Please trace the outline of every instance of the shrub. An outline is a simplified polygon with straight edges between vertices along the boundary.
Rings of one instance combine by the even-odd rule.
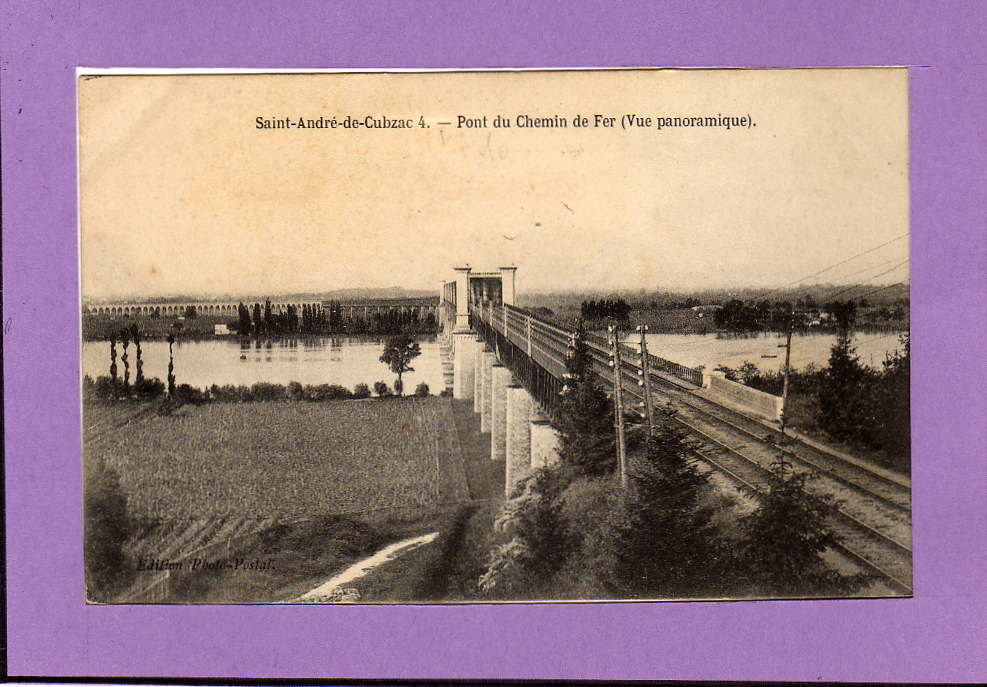
[[[429,386],[424,382],[420,382],[417,386],[415,390],[415,396],[421,397],[425,397],[429,396],[430,392]]]
[[[254,383],[250,388],[253,399],[257,401],[271,401],[282,400],[287,397],[287,390],[284,385],[262,382]]]
[[[118,380],[114,381],[113,379],[107,376],[98,376],[94,383],[93,392],[96,398],[103,400],[109,400],[123,397],[123,384]]]
[[[382,398],[391,394],[390,390],[385,382],[381,381],[374,382],[374,391],[377,395],[377,396]]]
[[[288,384],[286,391],[286,395],[289,400],[301,400],[304,396],[304,387],[298,382],[293,381]]]
[[[163,395],[165,390],[165,385],[159,378],[142,378],[139,382],[135,383],[134,388],[135,393],[139,398],[148,400],[157,398]]]
[[[618,507],[622,492],[614,474],[597,478],[578,478],[570,484],[560,498],[560,516],[565,522],[573,551],[561,574],[560,583],[579,591],[576,596],[581,599],[610,597],[612,593],[613,554],[615,549],[611,514]]]
[[[304,399],[315,402],[350,398],[352,395],[348,389],[340,385],[332,385],[325,384],[313,386],[309,385],[304,388]]]
[[[480,588],[488,592],[495,591],[500,596],[513,596],[530,597],[533,590],[545,589],[552,577],[565,562],[572,547],[572,541],[560,512],[560,495],[564,486],[564,477],[557,468],[541,468],[518,482],[510,498],[503,505],[494,527],[509,538],[506,542],[495,547],[486,571],[480,581]]]
[[[250,387],[245,386],[225,385],[222,386],[212,385],[209,390],[210,395],[213,400],[224,402],[249,402],[254,400]]]
[[[363,383],[358,383],[360,384],[355,385],[353,390],[352,397],[356,399],[363,399],[371,397],[371,392],[367,384]]]
[[[176,389],[176,395],[177,399],[184,403],[195,405],[200,405],[206,403],[208,399],[205,393],[197,388],[191,386],[187,384],[179,384]]]
[[[127,557],[123,547],[124,542],[132,535],[132,525],[127,510],[127,499],[121,487],[118,473],[101,462],[86,478],[84,490],[84,542],[87,597],[95,601],[107,601],[111,595],[114,587],[125,578],[129,570]]]
[[[786,463],[778,462],[773,465],[768,490],[761,497],[759,507],[741,519],[742,535],[739,560],[743,566],[742,574],[748,577],[749,591],[758,596],[803,596],[844,595],[858,589],[871,579],[866,574],[844,575],[830,568],[821,556],[824,551],[837,545],[840,539],[826,524],[834,503],[833,499],[806,491],[807,473],[795,473]]]

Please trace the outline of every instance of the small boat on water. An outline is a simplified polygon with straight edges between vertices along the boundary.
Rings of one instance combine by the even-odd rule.
[[[779,357],[775,354],[763,354],[762,353],[761,358],[776,358]]]

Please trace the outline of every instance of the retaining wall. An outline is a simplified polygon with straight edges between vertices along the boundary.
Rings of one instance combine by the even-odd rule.
[[[705,372],[703,376],[703,387],[713,395],[719,396],[739,405],[753,413],[774,421],[780,421],[782,412],[782,398],[726,379],[724,372]]]

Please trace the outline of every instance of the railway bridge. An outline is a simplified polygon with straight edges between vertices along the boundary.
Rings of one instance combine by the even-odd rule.
[[[841,541],[835,548],[846,561],[877,576],[889,596],[912,593],[910,479],[803,437],[796,441],[778,431],[781,399],[730,381],[717,373],[684,366],[648,353],[644,344],[639,348],[589,333],[584,336],[593,371],[607,392],[625,400],[624,408],[643,410],[645,398],[662,400],[675,410],[670,419],[688,433],[694,454],[723,478],[753,494],[765,489],[772,464],[785,460],[796,471],[814,474],[810,490],[835,499],[829,523]],[[442,284],[439,309],[443,358],[447,386],[455,399],[468,400],[479,417],[481,434],[490,434],[490,459],[505,462],[505,492],[509,494],[518,480],[533,469],[558,462],[558,437],[548,419],[559,403],[567,372],[566,361],[576,333],[518,307],[515,302],[515,267],[504,267],[492,272],[475,272],[469,267],[455,268],[455,279]]]
[[[455,279],[442,284],[439,310],[447,388],[451,388],[453,398],[472,401],[474,412],[480,416],[481,432],[491,434],[491,459],[506,461],[506,492],[529,470],[557,461],[558,438],[548,419],[559,402],[566,376],[566,361],[576,333],[516,306],[516,267],[502,267],[495,271],[479,272],[469,267],[458,267]],[[611,364],[612,347],[606,339],[588,333],[584,338],[592,360],[592,367],[608,393],[613,393],[617,377],[630,404],[643,405],[644,393],[639,384],[645,374],[695,391],[704,387],[704,372],[648,354],[646,362],[638,349],[620,343],[621,371],[616,375]]]

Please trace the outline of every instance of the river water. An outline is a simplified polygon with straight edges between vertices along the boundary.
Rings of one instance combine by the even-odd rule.
[[[212,385],[251,385],[257,382],[285,384],[294,381],[304,384],[338,384],[351,389],[358,383],[372,384],[380,379],[392,387],[396,376],[379,360],[386,339],[373,337],[319,337],[307,339],[241,343],[233,338],[178,342],[174,346],[175,381],[202,388]],[[419,339],[422,354],[411,362],[414,371],[403,374],[405,393],[411,393],[420,382],[426,382],[433,394],[444,388],[439,346],[434,338]],[[92,377],[109,374],[110,344],[104,341],[85,341],[82,352],[82,372]],[[141,344],[144,376],[167,379],[168,343],[161,341],[146,341]],[[117,374],[123,375],[122,348],[117,344]],[[134,377],[135,352],[131,344],[128,354],[132,381]]]
[[[181,342],[174,345],[175,375],[178,382],[202,388],[212,385],[250,385],[256,382],[318,384],[339,384],[351,389],[358,383],[372,384],[380,379],[392,387],[395,376],[379,359],[386,339],[373,337],[321,337],[301,340],[240,343],[234,338]],[[783,369],[785,337],[775,334],[761,334],[750,337],[718,337],[714,334],[648,334],[648,347],[652,354],[689,367],[705,366],[709,370],[721,365],[737,368],[747,360],[766,371]],[[418,340],[423,353],[411,363],[415,370],[404,374],[404,390],[409,393],[423,380],[434,394],[444,388],[439,346],[433,337]],[[793,336],[792,364],[797,370],[811,363],[821,367],[826,365],[835,338],[831,333]],[[887,352],[900,348],[896,334],[862,335],[854,338],[861,363],[879,368]],[[164,341],[146,341],[141,345],[145,376],[166,380],[169,348]],[[109,374],[109,343],[100,341],[83,342],[82,373],[94,377]],[[130,346],[131,380],[134,376],[135,352]],[[118,344],[118,373],[122,375],[121,348]],[[637,336],[629,336],[628,343],[637,343]]]
[[[785,356],[785,335],[770,333],[760,333],[753,336],[740,337],[711,334],[648,334],[648,346],[650,354],[690,367],[704,366],[708,370],[722,365],[737,369],[747,360],[765,371],[777,371],[783,369]],[[828,363],[831,348],[836,341],[835,334],[806,334],[792,336],[791,366],[796,370],[811,364],[824,368]],[[854,337],[853,341],[862,364],[880,369],[887,353],[901,348],[897,334],[861,334]],[[640,335],[632,334],[626,340],[628,344],[637,345]]]

